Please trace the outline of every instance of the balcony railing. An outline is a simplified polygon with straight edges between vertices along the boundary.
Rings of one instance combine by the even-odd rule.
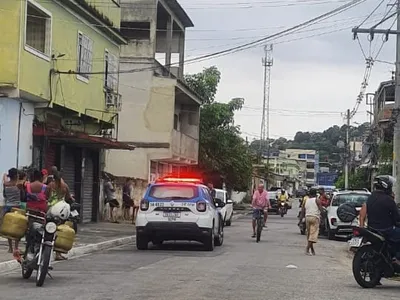
[[[198,140],[180,132],[176,130],[172,130],[172,150],[173,154],[183,158],[186,159],[192,160],[197,162],[198,160],[198,152],[199,142]]]

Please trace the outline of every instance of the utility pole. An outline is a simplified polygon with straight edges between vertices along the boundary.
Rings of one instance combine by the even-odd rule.
[[[270,148],[269,139],[269,128],[270,118],[269,114],[270,108],[270,99],[271,77],[271,69],[273,65],[273,60],[272,56],[273,46],[272,44],[267,44],[264,48],[264,57],[262,60],[262,64],[264,68],[264,80],[263,103],[263,108],[261,125],[260,142],[260,154],[262,159],[263,151],[263,147],[264,143],[267,143],[267,176],[266,180],[268,185],[269,165]]]
[[[393,113],[395,120],[394,128],[393,147],[393,168],[395,175],[396,179],[396,184],[394,188],[395,200],[398,204],[400,201],[400,112],[400,44],[400,0],[398,0],[395,5],[396,5],[396,11],[390,14],[379,22],[370,28],[360,28],[358,27],[351,29],[355,36],[359,33],[364,33],[369,34],[369,40],[372,41],[375,34],[380,34],[384,35],[386,40],[388,39],[389,35],[396,35],[396,58],[395,81],[396,82],[395,89],[395,103]],[[392,17],[397,17],[397,26],[396,30],[388,29],[377,29],[377,27]]]
[[[348,109],[346,114],[346,118],[347,122],[346,123],[346,131],[345,150],[345,155],[344,153],[345,159],[345,171],[344,169],[345,175],[345,187],[346,191],[348,189],[349,171],[349,136],[350,120],[351,116],[350,113],[350,109]]]

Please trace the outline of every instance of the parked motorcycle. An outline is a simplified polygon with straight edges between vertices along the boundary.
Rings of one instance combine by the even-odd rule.
[[[20,260],[22,271],[22,277],[25,279],[29,279],[32,275],[33,271],[36,270],[36,286],[41,287],[44,283],[46,277],[52,269],[51,262],[57,231],[57,226],[67,219],[70,214],[70,207],[67,203],[62,201],[50,208],[47,214],[33,210],[29,210],[25,213],[28,218],[28,230],[26,234],[26,245],[25,250]]]
[[[359,285],[364,288],[372,288],[379,285],[381,278],[393,279],[400,277],[400,266],[392,261],[396,253],[396,245],[386,240],[380,233],[370,229],[355,227],[353,229],[353,237],[349,243],[351,248],[357,249],[353,258],[352,269],[354,278]],[[367,282],[367,276],[369,280]]]

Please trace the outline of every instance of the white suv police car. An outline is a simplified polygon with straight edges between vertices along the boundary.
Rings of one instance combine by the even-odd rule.
[[[159,245],[168,240],[184,240],[195,241],[203,243],[206,250],[213,251],[215,246],[222,246],[224,236],[223,227],[223,220],[219,211],[226,204],[219,202],[215,203],[207,187],[201,183],[200,179],[165,177],[148,186],[143,198],[140,203],[140,207],[136,221],[136,245],[138,250],[146,250],[150,241],[155,245]]]

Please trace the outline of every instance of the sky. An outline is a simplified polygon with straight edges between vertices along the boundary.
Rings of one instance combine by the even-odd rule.
[[[369,28],[381,20],[394,0],[384,0],[381,6],[367,19],[381,0],[366,0],[365,2],[349,10],[293,34],[270,41],[273,45],[273,65],[271,69],[270,110],[270,138],[282,137],[292,139],[297,131],[322,131],[333,125],[344,125],[344,114],[347,109],[353,109],[363,81],[366,64],[364,54],[376,58],[368,82],[367,93],[374,93],[381,81],[390,80],[394,69],[395,53],[395,36],[391,36],[385,44],[381,35],[376,35],[373,41],[369,42],[367,34],[359,34],[359,43],[353,39],[351,28],[362,24],[361,28]],[[229,48],[275,33],[329,11],[350,0],[242,0],[180,0],[181,4],[193,21],[196,27],[187,29],[186,38],[186,59],[200,56]],[[261,60],[264,54],[263,45],[248,50],[201,62],[186,64],[184,73],[195,73],[214,65],[221,71],[222,75],[215,101],[226,102],[235,97],[245,98],[244,108],[235,115],[235,123],[241,126],[242,134],[251,141],[260,137],[263,94],[263,68]],[[367,114],[368,107],[364,98],[351,122],[353,126],[370,120]],[[390,28],[395,20],[391,19],[377,28]]]

